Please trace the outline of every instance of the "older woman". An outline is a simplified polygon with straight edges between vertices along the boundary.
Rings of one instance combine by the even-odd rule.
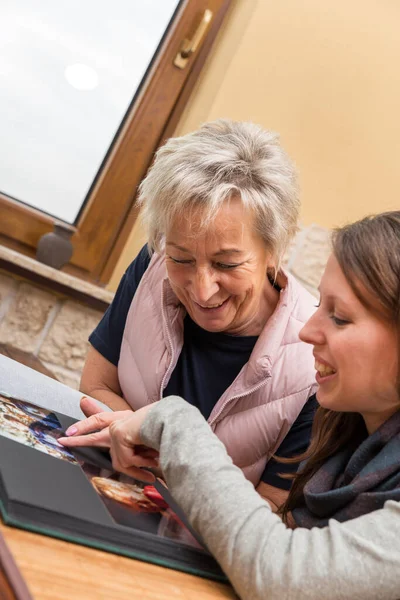
[[[282,256],[297,228],[299,204],[294,168],[274,135],[253,124],[220,120],[203,126],[200,130],[183,137],[171,139],[158,151],[154,164],[140,187],[140,201],[149,241],[125,273],[112,304],[90,339],[92,346],[82,375],[81,390],[108,404],[113,410],[138,409],[171,394],[179,395],[198,408],[226,447],[233,460],[256,486],[262,480],[261,492],[270,487],[287,490],[289,483],[276,475],[288,468],[268,460],[291,431],[278,453],[284,456],[297,454],[308,446],[314,401],[306,403],[315,388],[312,351],[298,339],[298,332],[314,310],[314,299],[289,275],[280,268]]]

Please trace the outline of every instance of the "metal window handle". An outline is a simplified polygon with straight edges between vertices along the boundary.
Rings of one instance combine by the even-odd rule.
[[[182,41],[181,46],[174,60],[174,65],[181,69],[184,69],[191,55],[196,52],[197,49],[201,43],[206,33],[213,16],[213,11],[206,9],[200,22],[191,40],[186,38]]]

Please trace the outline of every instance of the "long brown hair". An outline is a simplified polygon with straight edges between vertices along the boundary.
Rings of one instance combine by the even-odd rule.
[[[398,335],[398,359],[397,386],[400,394],[400,211],[392,211],[368,217],[334,231],[332,239],[333,252],[347,281],[360,302],[370,310],[392,323]],[[294,477],[288,498],[279,511],[284,521],[288,521],[288,513],[304,503],[303,491],[306,484],[327,459],[341,449],[350,445],[357,446],[367,434],[362,416],[357,413],[338,412],[319,407],[316,412],[313,425],[310,446],[301,456],[290,459],[279,458],[279,462],[292,463],[302,460],[307,460]]]

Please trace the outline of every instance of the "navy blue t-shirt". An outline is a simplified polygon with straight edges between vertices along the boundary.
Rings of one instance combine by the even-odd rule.
[[[221,396],[235,379],[249,358],[257,340],[257,336],[232,336],[217,332],[207,332],[201,328],[187,315],[184,321],[184,344],[176,366],[164,391],[162,396],[179,395],[198,408],[206,419]],[[144,246],[136,258],[127,269],[120,283],[113,301],[89,339],[92,346],[114,365],[118,364],[124,328],[130,306],[137,287],[150,262],[147,246]],[[309,444],[312,424],[317,402],[314,395],[306,403],[276,454],[283,457],[293,457],[305,451]],[[278,473],[291,473],[296,469],[296,465],[283,464],[271,459],[266,466],[261,481],[282,489],[289,489],[291,482],[280,477]]]

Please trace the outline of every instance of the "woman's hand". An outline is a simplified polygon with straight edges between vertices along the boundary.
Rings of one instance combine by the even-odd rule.
[[[69,427],[66,431],[66,437],[59,438],[59,442],[63,445],[69,447],[86,447],[84,446],[110,447],[109,425],[114,421],[123,419],[133,414],[131,410],[110,412],[103,412],[99,405],[93,400],[84,396],[80,403],[81,409],[88,418],[78,422]]]
[[[155,476],[150,472],[142,470],[142,467],[158,467],[158,452],[143,445],[140,436],[141,427],[152,405],[148,405],[131,414],[124,419],[115,420],[109,425],[110,450],[113,466],[116,471],[122,472],[135,478],[151,482],[155,481]]]
[[[153,405],[146,406],[136,412],[128,411],[103,412],[98,404],[90,398],[83,397],[81,401],[81,410],[90,417],[76,423],[67,429],[66,436],[58,439],[59,443],[67,447],[85,447],[90,446],[111,448],[111,457],[115,470],[120,471],[147,482],[153,482],[155,478],[152,473],[142,470],[143,467],[152,468],[158,467],[158,451],[142,445],[140,438],[140,428],[148,412]]]

